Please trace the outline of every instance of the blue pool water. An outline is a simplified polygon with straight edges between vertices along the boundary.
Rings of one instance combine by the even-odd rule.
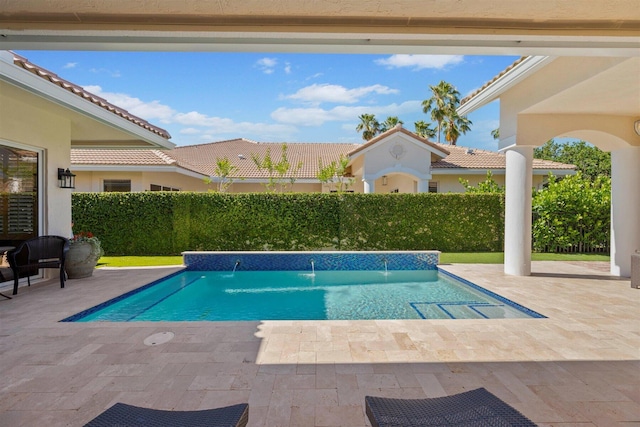
[[[182,271],[64,320],[85,322],[100,321],[122,322],[145,321],[218,321],[376,319],[528,318],[543,316],[449,273],[436,270],[351,271],[280,271]]]

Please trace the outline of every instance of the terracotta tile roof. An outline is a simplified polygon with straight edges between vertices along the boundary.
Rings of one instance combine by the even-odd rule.
[[[152,124],[145,120],[136,116],[96,95],[92,94],[81,87],[62,78],[52,72],[32,63],[25,58],[11,51],[14,57],[14,64],[88,101],[145,129],[166,139],[170,139],[171,135],[165,130]]]
[[[172,165],[177,163],[176,160],[167,155],[167,153],[160,150],[140,149],[113,150],[105,149],[71,149],[71,164],[104,165],[135,165],[139,166],[154,165]]]
[[[281,160],[283,143],[264,143],[252,141],[245,139],[236,139],[205,144],[177,147],[167,153],[181,164],[185,162],[191,164],[200,172],[209,175],[214,175],[216,159],[228,158],[233,165],[238,168],[238,173],[234,176],[249,178],[265,178],[269,175],[265,172],[260,172],[252,159],[252,155],[256,155],[263,159],[268,150],[272,159],[276,163]],[[302,161],[302,168],[294,176],[299,179],[316,179],[319,169],[319,159],[323,159],[325,165],[331,161],[337,159],[342,155],[346,155],[358,145],[356,144],[324,143],[286,143],[287,149],[287,157],[293,169],[298,163]]]
[[[445,145],[433,143],[429,141],[425,138],[423,138],[414,133],[407,130],[400,126],[397,126],[373,138],[365,143],[358,145],[357,148],[350,152],[349,155],[352,156],[357,153],[385,138],[399,132],[407,135],[423,143],[447,154],[448,152]]]
[[[502,71],[492,79],[471,94],[461,100],[459,105],[461,106],[468,102],[475,96],[508,72],[527,58],[528,57],[521,57]]]
[[[71,163],[75,165],[154,165],[177,166],[208,176],[214,175],[216,159],[228,158],[239,171],[233,176],[251,179],[268,178],[267,174],[259,171],[252,158],[254,154],[263,159],[268,150],[273,161],[277,163],[281,159],[282,143],[262,143],[244,139],[236,139],[205,144],[177,147],[169,151],[153,150],[134,150],[71,149]],[[320,143],[286,143],[288,159],[292,166],[302,161],[302,169],[294,176],[299,179],[316,179],[319,169],[319,159],[323,159],[323,164],[327,164],[343,155],[358,151],[364,144]],[[432,163],[432,169],[436,174],[438,170],[453,169],[506,169],[506,159],[504,154],[490,151],[457,146],[429,142],[430,145],[441,151],[449,153],[446,157]],[[574,170],[574,166],[545,160],[533,159],[533,169]]]
[[[438,160],[432,163],[432,170],[443,169],[506,169],[506,156],[502,153],[478,149],[434,143],[432,144],[444,146],[450,153],[447,157]],[[576,166],[545,160],[537,159],[533,159],[533,169],[552,169],[573,170]]]

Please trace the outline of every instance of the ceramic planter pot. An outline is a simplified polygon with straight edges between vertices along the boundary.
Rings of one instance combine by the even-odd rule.
[[[71,243],[65,259],[65,270],[69,279],[75,279],[88,277],[92,276],[95,267],[100,256],[93,243],[89,242],[74,242]]]

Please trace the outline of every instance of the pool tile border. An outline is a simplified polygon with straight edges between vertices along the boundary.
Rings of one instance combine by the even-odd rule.
[[[384,271],[386,267],[390,270],[436,270],[439,260],[440,251],[329,251],[307,252],[284,252],[280,251],[266,252],[246,252],[235,251],[231,252],[183,252],[184,263],[187,270],[206,271],[232,271],[237,263],[237,271],[259,270],[264,271],[311,271],[313,262],[313,268],[318,271],[329,270],[351,270]]]
[[[168,275],[160,278],[142,286],[110,299],[102,303],[60,320],[60,322],[78,322],[83,318],[92,314],[104,308],[145,290],[155,285],[179,274],[186,270],[183,268]]]

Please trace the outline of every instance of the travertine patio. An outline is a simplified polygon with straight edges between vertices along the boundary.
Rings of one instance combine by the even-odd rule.
[[[483,386],[542,426],[640,426],[640,290],[631,289],[629,280],[612,279],[599,263],[533,262],[533,277],[504,276],[501,265],[448,265],[442,267],[543,314],[549,319],[490,320],[340,321],[191,322],[125,323],[58,323],[61,319],[175,270],[175,268],[97,270],[93,278],[68,281],[64,290],[54,281],[22,288],[13,300],[0,299],[0,426],[80,426],[116,402],[164,409],[191,410],[250,402],[250,426],[368,426],[363,407],[365,394],[410,398],[442,396]],[[167,331],[176,334],[168,343],[148,346],[142,342],[152,334]]]

